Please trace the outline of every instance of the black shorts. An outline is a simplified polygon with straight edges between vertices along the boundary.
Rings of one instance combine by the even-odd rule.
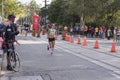
[[[26,32],[28,32],[28,29],[25,29]]]
[[[55,38],[50,38],[48,39],[50,43],[51,42],[55,41]]]
[[[7,56],[11,55],[9,54],[11,53],[7,50],[10,49],[8,42],[6,41],[7,42],[3,42],[2,47],[4,53],[7,53]],[[12,45],[12,49],[14,49],[13,43]]]

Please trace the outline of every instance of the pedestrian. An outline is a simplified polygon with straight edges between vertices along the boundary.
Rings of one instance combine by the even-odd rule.
[[[101,25],[99,28],[99,37],[102,38],[103,38],[103,27]]]
[[[116,33],[117,37],[117,38],[116,42],[118,40],[119,42],[120,38],[120,28],[119,26]]]
[[[3,27],[4,27],[1,20],[0,21],[0,37],[4,37],[3,36],[2,30],[3,32]]]
[[[73,27],[70,27],[70,34],[72,37],[73,33]]]
[[[95,27],[95,37],[98,38],[99,32],[99,28],[97,27]]]
[[[114,27],[113,30],[113,39],[116,40],[117,32],[117,27]]]
[[[107,30],[107,39],[110,40],[111,33],[111,29],[109,27]]]
[[[48,34],[47,33],[48,41],[49,41],[49,45],[48,48],[49,50],[50,50],[51,55],[54,53],[54,46],[55,46],[55,41],[57,37],[57,33],[54,26],[50,24],[48,25],[49,29],[48,29]],[[50,49],[49,49],[50,48]]]
[[[93,39],[95,31],[93,27],[91,27],[91,36]]]
[[[24,27],[25,34],[25,37],[27,37],[29,30],[29,25],[27,24],[28,23],[24,24],[25,29]]]
[[[84,36],[88,36],[87,35],[88,28],[85,24],[84,29]]]

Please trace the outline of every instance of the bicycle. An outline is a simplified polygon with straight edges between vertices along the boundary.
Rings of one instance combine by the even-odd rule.
[[[18,72],[20,68],[20,59],[17,52],[16,52],[14,47],[14,43],[15,41],[18,45],[18,42],[16,41],[10,40],[6,43],[6,41],[5,44],[7,44],[7,47],[9,48],[5,48],[3,51],[3,55],[2,64],[0,65],[4,64],[3,63],[4,55],[4,53],[8,52],[9,54],[9,56],[8,56],[10,60],[11,66],[13,70],[13,71]],[[2,69],[2,65],[1,67],[1,71]]]

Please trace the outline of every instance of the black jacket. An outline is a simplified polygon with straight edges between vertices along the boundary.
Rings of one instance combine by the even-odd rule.
[[[4,30],[5,34],[4,32],[4,40],[6,41],[11,40],[15,40],[15,35],[18,35],[19,33],[19,31],[17,31],[17,27],[14,23],[10,25],[5,27]]]

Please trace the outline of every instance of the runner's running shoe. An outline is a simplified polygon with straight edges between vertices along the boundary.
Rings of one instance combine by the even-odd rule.
[[[53,55],[53,52],[51,52],[51,55]]]
[[[49,44],[47,47],[47,50],[49,50]]]

